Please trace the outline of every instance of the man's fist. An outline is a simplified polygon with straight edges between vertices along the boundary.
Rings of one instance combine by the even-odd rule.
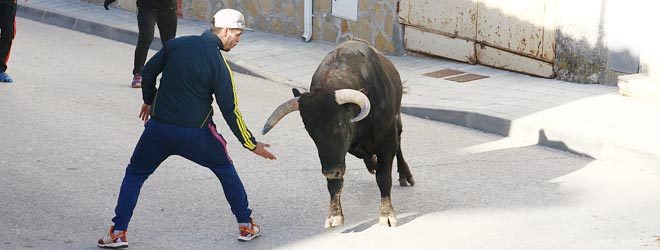
[[[107,10],[109,10],[108,6],[117,0],[105,0],[104,4],[104,8]]]

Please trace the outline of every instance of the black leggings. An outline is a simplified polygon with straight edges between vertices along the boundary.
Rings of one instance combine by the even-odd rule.
[[[138,27],[139,31],[138,42],[135,51],[133,74],[139,74],[146,60],[147,54],[154,37],[154,27],[157,23],[160,33],[160,37],[163,44],[176,36],[177,22],[177,17],[175,9],[160,9],[138,8],[137,15]]]
[[[0,68],[0,72],[5,72],[7,68],[7,62],[9,58],[12,42],[15,36],[15,24],[16,8],[17,10],[16,4],[0,4]]]

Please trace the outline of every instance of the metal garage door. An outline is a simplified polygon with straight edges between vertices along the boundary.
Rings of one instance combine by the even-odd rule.
[[[474,64],[478,63],[544,77],[554,77],[553,66],[555,59],[554,53],[556,32],[555,24],[556,0],[510,0],[506,1],[494,0],[401,0],[399,8],[399,15],[401,23],[406,26],[404,38],[406,49],[445,57]]]

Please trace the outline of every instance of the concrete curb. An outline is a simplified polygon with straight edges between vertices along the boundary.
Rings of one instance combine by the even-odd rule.
[[[511,120],[482,114],[475,112],[434,108],[435,109],[419,107],[401,106],[401,112],[408,115],[457,125],[473,129],[504,136],[508,136],[511,123]]]
[[[138,35],[137,32],[130,31],[113,27],[99,23],[88,21],[64,15],[59,13],[42,10],[26,6],[19,5],[17,11],[17,16],[44,23],[78,31],[84,33],[101,37],[129,44],[136,44]],[[161,45],[159,37],[154,37],[155,42],[151,46],[152,49],[160,49]]]

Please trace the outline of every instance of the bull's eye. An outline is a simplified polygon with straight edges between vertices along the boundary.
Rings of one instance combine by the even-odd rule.
[[[334,132],[337,133],[341,130],[342,123],[340,122],[336,124],[334,128]]]

